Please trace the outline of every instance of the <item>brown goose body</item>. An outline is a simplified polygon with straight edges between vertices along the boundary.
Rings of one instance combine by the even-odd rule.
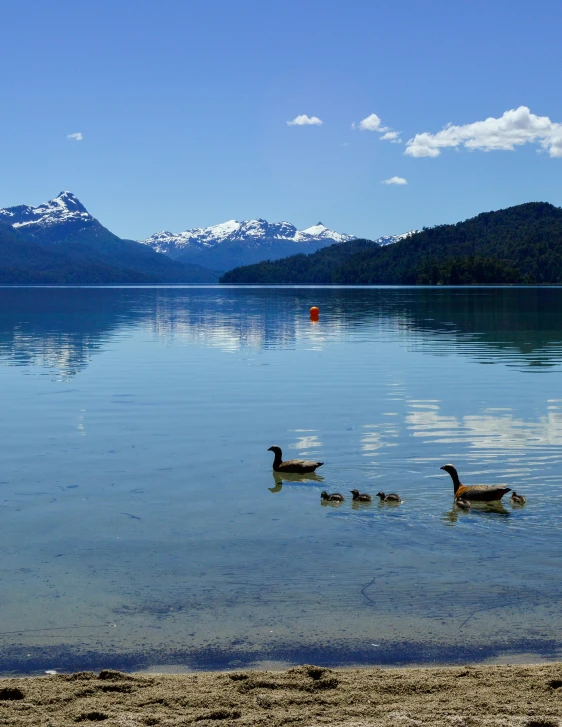
[[[273,464],[273,470],[276,472],[301,474],[313,472],[324,463],[322,462],[299,460],[294,460],[282,461],[282,449],[277,446],[273,446],[268,449],[268,451],[273,451],[275,456]]]
[[[461,483],[456,469],[453,465],[448,464],[441,467],[441,469],[449,473],[453,481],[455,500],[462,499],[467,501],[486,502],[500,501],[505,494],[512,489],[503,485],[480,485],[466,486]]]
[[[324,490],[321,494],[321,497],[323,500],[337,502],[342,502],[346,499],[345,498],[342,494],[338,493],[328,493]]]
[[[352,493],[353,497],[353,501],[358,502],[371,502],[372,500],[372,496],[368,494],[362,493],[361,493],[356,489],[349,491]]]
[[[401,499],[399,495],[395,493],[386,494],[382,491],[377,493],[377,497],[379,497],[381,502],[396,503],[402,503]]]

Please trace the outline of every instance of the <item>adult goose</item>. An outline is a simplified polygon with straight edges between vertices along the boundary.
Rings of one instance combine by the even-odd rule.
[[[268,451],[274,452],[273,470],[276,472],[301,474],[313,472],[324,463],[322,462],[299,460],[294,460],[282,461],[282,451],[280,447],[275,445],[268,448]]]
[[[381,502],[394,503],[402,503],[401,499],[399,495],[394,493],[386,494],[382,491],[377,493],[377,497],[379,497]]]
[[[354,502],[371,502],[372,500],[372,496],[368,494],[358,492],[360,491],[356,489],[349,491],[352,493]]]
[[[338,493],[328,493],[324,490],[321,494],[321,496],[322,500],[336,502],[342,502],[346,499],[345,498],[342,494]]]
[[[498,501],[508,492],[512,489],[503,485],[478,485],[466,486],[461,483],[456,469],[453,465],[448,464],[439,468],[449,473],[453,481],[455,500],[460,499],[471,501],[487,502]]]

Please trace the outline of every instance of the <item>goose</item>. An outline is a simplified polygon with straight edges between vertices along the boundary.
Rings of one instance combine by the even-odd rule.
[[[353,501],[358,502],[371,502],[372,500],[372,496],[367,494],[361,493],[356,489],[349,491],[352,493],[353,497]]]
[[[382,491],[377,493],[377,497],[379,497],[382,502],[389,502],[400,503],[402,502],[400,497],[398,494],[392,493],[387,495]]]
[[[508,492],[512,489],[503,485],[480,485],[464,486],[460,481],[456,468],[450,463],[439,468],[449,473],[453,481],[454,488],[455,500],[460,498],[464,500],[485,502],[498,501]]]
[[[321,496],[322,500],[338,502],[342,502],[346,499],[345,498],[342,494],[338,493],[328,493],[324,490],[321,494]]]
[[[469,510],[471,509],[471,505],[469,501],[458,496],[455,500],[455,506],[461,509],[465,510]]]
[[[268,448],[268,451],[273,451],[275,456],[273,464],[273,469],[275,472],[288,473],[294,473],[301,474],[314,472],[319,467],[323,465],[323,462],[319,462],[302,460],[294,460],[282,461],[282,451],[280,447],[275,445]]]
[[[510,500],[513,505],[524,505],[527,501],[526,497],[518,494],[514,491],[513,491],[511,495]]]

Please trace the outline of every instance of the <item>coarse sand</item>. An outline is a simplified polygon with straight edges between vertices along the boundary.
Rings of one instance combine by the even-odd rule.
[[[283,671],[258,671],[154,675],[125,674],[109,670],[26,678],[0,679],[0,726],[64,727],[77,724],[116,727],[207,725],[326,725],[341,727],[393,726],[412,727],[423,725],[455,727],[499,726],[544,727],[562,727],[562,663],[549,664],[392,669],[330,669],[306,665]]]

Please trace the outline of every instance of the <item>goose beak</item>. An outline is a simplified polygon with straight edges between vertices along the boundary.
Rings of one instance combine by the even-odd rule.
[[[445,470],[445,466],[441,466],[440,468],[441,470]]]

